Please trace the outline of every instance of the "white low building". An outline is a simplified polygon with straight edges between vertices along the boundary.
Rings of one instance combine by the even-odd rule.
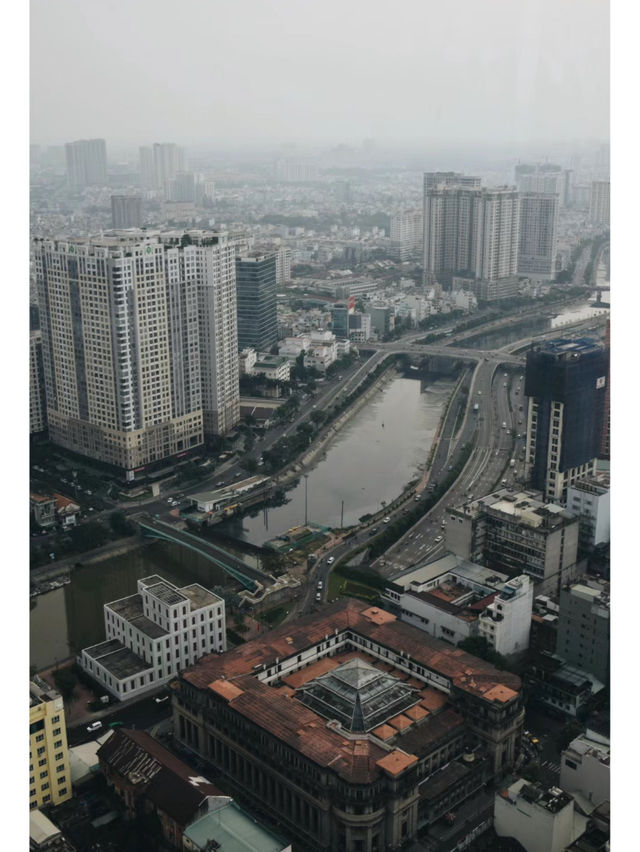
[[[586,733],[574,739],[562,753],[560,772],[560,786],[576,797],[579,802],[583,796],[594,808],[606,801],[610,801],[610,744],[607,738],[587,729]]]
[[[579,544],[586,549],[590,549],[601,543],[608,542],[610,538],[610,492],[608,479],[587,479],[576,482],[567,488],[567,509],[579,518]]]
[[[507,789],[495,794],[494,805],[494,829],[499,837],[514,837],[528,852],[562,852],[584,832],[587,826],[588,820],[576,811],[573,798],[558,787],[546,788],[540,784],[532,784],[523,779],[519,779]]]
[[[433,562],[403,571],[391,578],[384,595],[391,608],[403,620],[423,630],[433,637],[455,644],[474,636],[483,636],[496,651],[505,657],[528,649],[534,586],[526,575],[509,580],[507,575],[473,563],[453,554],[447,554]]]
[[[533,583],[526,574],[510,579],[503,587],[501,591],[486,608],[479,618],[479,635],[483,636],[496,652],[506,656],[516,653],[520,653],[528,649],[531,625],[531,617],[533,601]]]
[[[157,688],[171,679],[182,669],[194,663],[206,654],[226,651],[225,605],[223,600],[199,584],[178,588],[157,574],[138,580],[138,593],[104,605],[106,641],[82,650],[78,661],[84,670],[119,700],[127,699]]]

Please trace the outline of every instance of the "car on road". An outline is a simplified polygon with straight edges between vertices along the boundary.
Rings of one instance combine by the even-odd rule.
[[[331,556],[327,559],[327,564],[330,565],[335,561],[335,557]]]
[[[109,723],[108,727],[112,729],[119,727],[122,727],[124,723],[120,721],[116,721]]]
[[[383,519],[383,523],[385,524],[388,524],[390,521],[390,517],[386,517]]]
[[[173,497],[168,497],[166,502],[169,504],[171,504],[173,501]]]
[[[95,721],[93,722],[87,726],[86,730],[91,733],[99,730],[103,728],[103,723],[100,721]]]
[[[319,580],[317,584],[317,588],[318,590],[322,590],[323,586],[323,584],[322,580]]]
[[[443,537],[444,536],[440,535],[435,538],[435,543],[439,543],[443,541]]]
[[[163,704],[169,701],[169,697],[170,696],[166,695],[164,696],[160,696],[155,698],[154,701],[157,705]]]
[[[320,602],[322,598],[322,596],[320,592],[317,592],[315,596],[315,598],[316,602]]]
[[[378,528],[376,526],[369,531],[369,536],[373,536],[374,535],[378,532]]]

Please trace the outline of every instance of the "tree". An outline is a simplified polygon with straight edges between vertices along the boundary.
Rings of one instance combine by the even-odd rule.
[[[558,751],[562,751],[566,749],[572,740],[581,735],[584,731],[584,726],[578,720],[569,720],[563,727],[556,737],[556,744]]]
[[[62,698],[69,701],[73,696],[77,682],[77,678],[73,671],[69,668],[65,668],[54,671],[53,678]]]
[[[120,510],[111,513],[109,520],[112,529],[118,536],[129,536],[135,534],[135,527],[127,518],[124,512]]]
[[[473,655],[485,660],[500,669],[504,669],[508,668],[506,659],[492,648],[484,637],[480,636],[471,636],[458,643],[459,648]]]

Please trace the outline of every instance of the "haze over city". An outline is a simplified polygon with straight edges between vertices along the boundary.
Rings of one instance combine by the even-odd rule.
[[[109,0],[93,4],[78,0],[31,0],[31,134],[33,143],[54,144],[73,138],[108,136],[110,145],[142,144],[143,140],[172,140],[180,143],[248,146],[288,142],[353,144],[371,136],[382,144],[467,147],[477,144],[516,148],[534,143],[608,139],[609,94],[608,4],[597,0],[453,0],[446,2],[410,0],[395,7],[368,0],[284,3],[279,0],[185,0],[178,5],[164,0]]]
[[[29,754],[15,758],[29,776],[29,848],[43,852],[446,852],[607,852],[620,829],[620,796],[612,836],[610,766],[620,767],[619,749],[611,750],[611,595],[623,583],[611,570],[611,460],[611,336],[612,268],[609,115],[609,7],[600,0],[464,0],[387,3],[357,0],[32,1],[30,54],[29,247],[11,290],[28,296],[29,516],[15,576],[29,575],[28,659],[19,659],[15,683],[29,682]],[[633,385],[615,377],[616,392],[633,398]],[[16,801],[26,816],[26,773]],[[27,708],[15,701],[22,731]],[[632,285],[614,284],[618,301]],[[25,478],[21,467],[4,490]]]

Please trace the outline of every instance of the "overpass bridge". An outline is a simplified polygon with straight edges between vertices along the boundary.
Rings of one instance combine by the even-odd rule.
[[[184,547],[199,554],[223,570],[237,581],[246,589],[255,592],[259,585],[270,585],[275,582],[274,578],[259,569],[252,567],[220,546],[185,530],[180,529],[170,524],[143,514],[133,518],[137,522],[144,537],[167,541]]]

